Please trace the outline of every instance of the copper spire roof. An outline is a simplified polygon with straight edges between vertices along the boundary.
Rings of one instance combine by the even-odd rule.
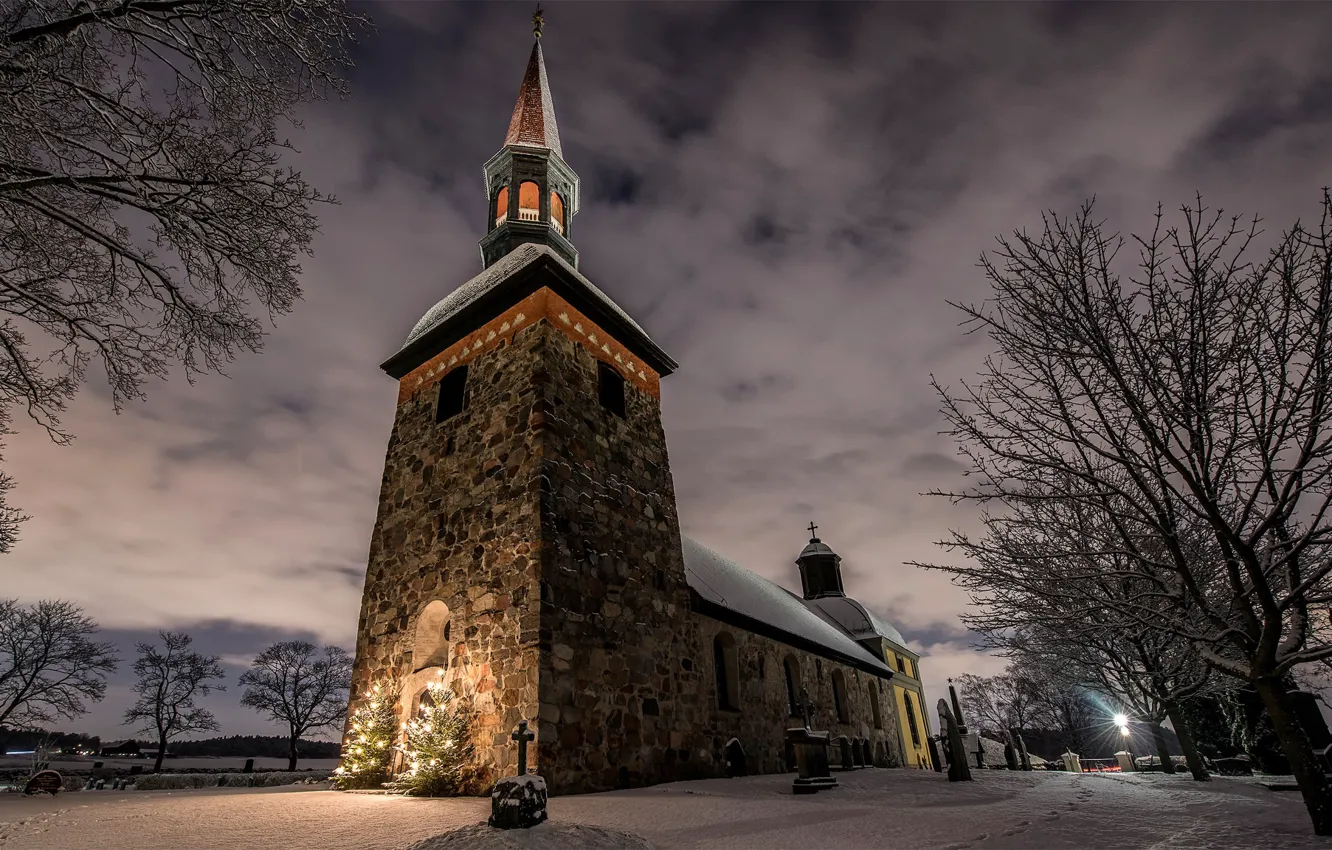
[[[539,37],[534,44],[505,140],[506,145],[514,144],[548,148],[563,160],[559,136]]]

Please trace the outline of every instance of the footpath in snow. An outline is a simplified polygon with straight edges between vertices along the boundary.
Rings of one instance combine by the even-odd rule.
[[[1088,847],[1289,850],[1331,846],[1313,835],[1298,793],[1270,791],[1249,780],[1220,778],[1195,784],[1187,776],[978,772],[976,782],[952,784],[933,772],[869,769],[839,774],[840,788],[810,796],[792,796],[790,775],[682,782],[642,789],[551,799],[549,824],[524,832],[498,833],[477,827],[489,814],[488,799],[420,799],[293,788],[255,789],[208,789],[173,792],[80,792],[40,798],[0,795],[0,848],[7,850],[225,850],[260,847],[287,850],[401,850],[435,836],[418,850],[566,847],[747,850],[899,848],[939,848],[943,850],[1057,850]]]

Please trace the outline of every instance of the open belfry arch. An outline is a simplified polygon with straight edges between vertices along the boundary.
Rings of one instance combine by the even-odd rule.
[[[563,157],[538,29],[503,146],[484,166],[487,207],[480,271],[429,309],[382,368],[399,383],[358,628],[352,703],[379,683],[394,682],[401,717],[416,710],[429,682],[442,679],[476,703],[479,760],[492,777],[514,772],[516,756],[509,733],[524,718],[537,730],[528,760],[556,795],[726,774],[742,750],[748,773],[791,770],[782,735],[799,711],[796,695],[807,688],[821,723],[840,734],[872,741],[885,762],[907,762],[892,705],[893,670],[878,634],[858,639],[813,603],[843,598],[839,559],[815,537],[800,563],[806,594],[793,594],[681,535],[661,413],[660,384],[678,365],[628,314],[581,273],[570,225],[579,208],[579,178]]]

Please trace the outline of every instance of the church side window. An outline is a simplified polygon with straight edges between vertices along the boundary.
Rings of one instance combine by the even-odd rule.
[[[598,361],[598,395],[601,406],[615,415],[624,418],[626,414],[624,377],[612,367],[602,361]]]
[[[717,635],[714,641],[714,667],[716,680],[718,708],[725,710],[738,710],[739,699],[735,641],[729,633],[724,632]]]
[[[908,673],[905,658],[899,654],[897,657],[897,666],[900,673],[906,674]]]
[[[508,187],[502,187],[496,196],[496,201],[494,227],[498,227],[506,222],[508,214],[509,202],[509,191]]]
[[[904,705],[907,716],[908,725],[914,747],[920,747],[921,743],[912,696],[910,692],[904,692]]]
[[[871,684],[869,691],[874,729],[883,729],[880,704],[877,691]]]
[[[841,670],[835,670],[832,677],[834,708],[839,723],[849,723],[845,678]]]
[[[439,382],[439,391],[435,422],[441,423],[463,412],[465,408],[465,390],[468,366],[462,365],[447,374]]]
[[[530,181],[523,181],[519,187],[519,206],[518,215],[520,221],[539,221],[540,190],[537,183]]]
[[[788,655],[784,661],[784,667],[788,714],[793,717],[802,715],[801,708],[799,704],[799,676],[798,663],[794,656]]]
[[[554,228],[560,235],[564,235],[565,231],[564,212],[564,204],[562,199],[558,193],[552,191],[550,195],[550,217],[551,223]]]

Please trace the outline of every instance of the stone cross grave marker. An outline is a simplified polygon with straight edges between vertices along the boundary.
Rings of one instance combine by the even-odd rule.
[[[946,700],[940,698],[937,708],[943,726],[946,732],[949,752],[948,777],[950,781],[971,781],[972,778],[961,733]]]
[[[805,728],[812,730],[812,717],[814,705],[809,696],[807,688],[802,686],[800,691],[799,706],[802,715]]]
[[[519,721],[517,727],[511,735],[512,739],[518,743],[518,760],[517,775],[521,776],[527,774],[527,744],[534,739],[536,735],[528,730],[528,721],[524,719]]]

